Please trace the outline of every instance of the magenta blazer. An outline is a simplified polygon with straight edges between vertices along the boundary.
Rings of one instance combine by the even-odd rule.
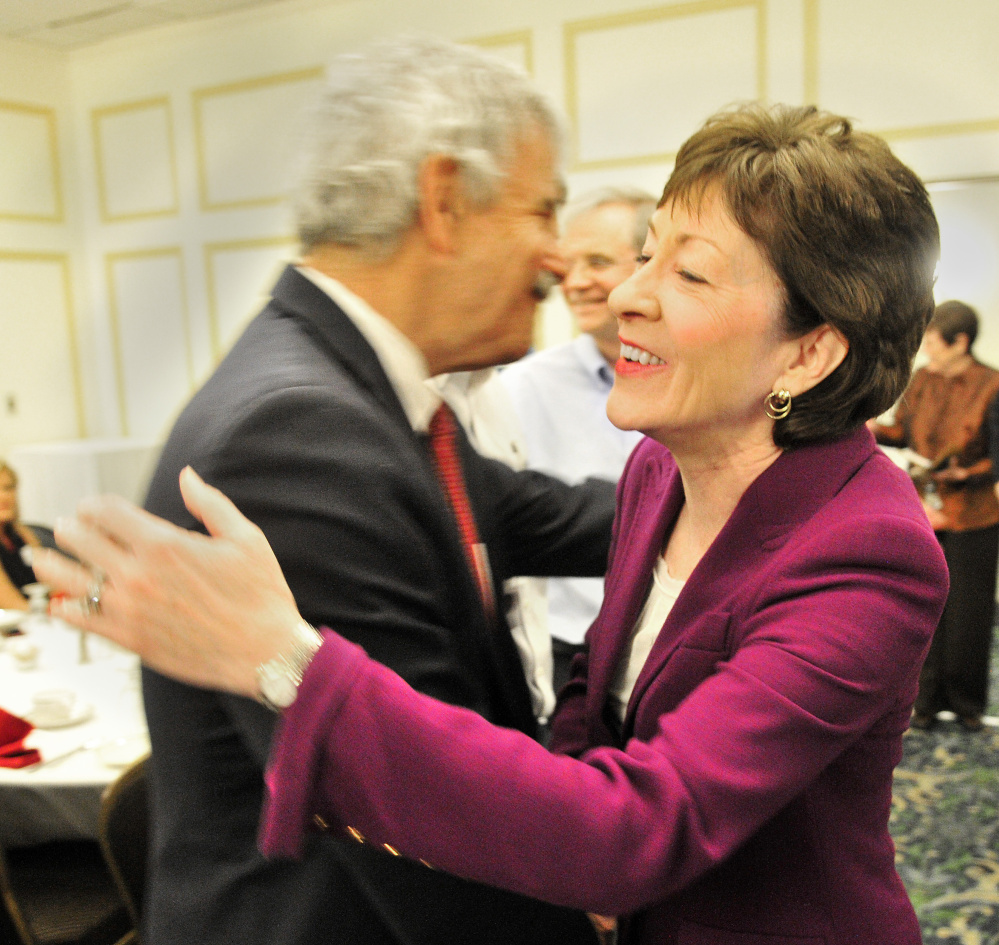
[[[624,917],[624,941],[684,945],[920,945],[920,929],[897,872],[888,828],[892,781],[924,657],[948,590],[944,560],[911,484],[862,429],[840,441],[787,451],[753,483],[684,587],[640,675],[620,735],[605,720],[606,693],[646,595],[652,567],[684,499],[678,471],[667,449],[648,439],[637,447],[623,475],[605,603],[589,634],[589,654],[562,695],[554,729],[554,755],[518,732],[493,727],[475,714],[419,695],[361,650],[331,632],[308,672],[273,749],[261,842],[266,854],[296,856],[317,822],[454,873],[564,905]]]

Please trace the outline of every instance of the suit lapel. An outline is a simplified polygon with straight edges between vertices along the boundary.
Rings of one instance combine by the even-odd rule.
[[[332,360],[342,365],[391,417],[395,421],[410,429],[409,422],[396,393],[375,352],[353,322],[329,296],[292,266],[287,266],[272,291],[273,301],[285,311],[302,322],[321,347],[328,351]]]

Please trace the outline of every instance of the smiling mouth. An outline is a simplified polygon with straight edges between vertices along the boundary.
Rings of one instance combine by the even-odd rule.
[[[647,351],[636,346],[630,345],[622,342],[620,353],[621,358],[630,363],[636,363],[646,366],[657,366],[666,365],[665,361]]]

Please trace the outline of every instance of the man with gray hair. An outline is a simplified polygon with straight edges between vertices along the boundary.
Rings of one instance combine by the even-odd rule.
[[[268,304],[181,415],[166,445],[147,500],[147,509],[185,527],[197,525],[180,500],[177,475],[187,463],[225,492],[267,534],[306,620],[339,629],[421,691],[472,710],[500,724],[535,733],[530,695],[504,617],[502,581],[513,574],[603,573],[614,503],[610,483],[591,482],[575,489],[535,472],[518,472],[476,455],[427,380],[430,375],[518,359],[528,348],[539,286],[562,276],[553,220],[563,192],[558,167],[559,124],[548,105],[519,72],[482,53],[431,40],[406,40],[339,61],[316,113],[295,204],[303,255],[281,275]],[[318,823],[302,862],[268,862],[255,850],[265,770],[276,713],[293,702],[314,631],[304,624],[295,650],[259,667],[259,703],[179,684],[146,670],[143,688],[152,741],[152,869],[143,930],[146,945],[336,945],[592,942],[586,916],[459,879],[366,843],[357,831]]]
[[[509,394],[523,434],[529,468],[538,469],[574,483],[591,475],[616,481],[641,433],[612,426],[605,413],[620,347],[617,321],[608,306],[609,293],[635,271],[637,256],[642,250],[656,199],[637,188],[605,187],[578,197],[566,210],[560,247],[567,271],[561,289],[581,334],[571,342],[540,351],[499,372],[499,379]],[[562,578],[547,581],[547,624],[552,643],[555,693],[567,681],[572,659],[583,647],[584,635],[597,614],[603,595],[602,580],[595,578]]]

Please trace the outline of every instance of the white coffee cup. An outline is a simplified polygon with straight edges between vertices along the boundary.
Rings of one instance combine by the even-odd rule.
[[[37,665],[39,652],[37,647],[31,640],[24,637],[14,637],[7,643],[7,650],[12,658],[17,669],[25,671],[34,669]]]
[[[64,689],[42,690],[34,695],[31,713],[31,717],[36,725],[45,726],[51,726],[67,723],[72,719],[76,703],[76,694],[70,690]]]

